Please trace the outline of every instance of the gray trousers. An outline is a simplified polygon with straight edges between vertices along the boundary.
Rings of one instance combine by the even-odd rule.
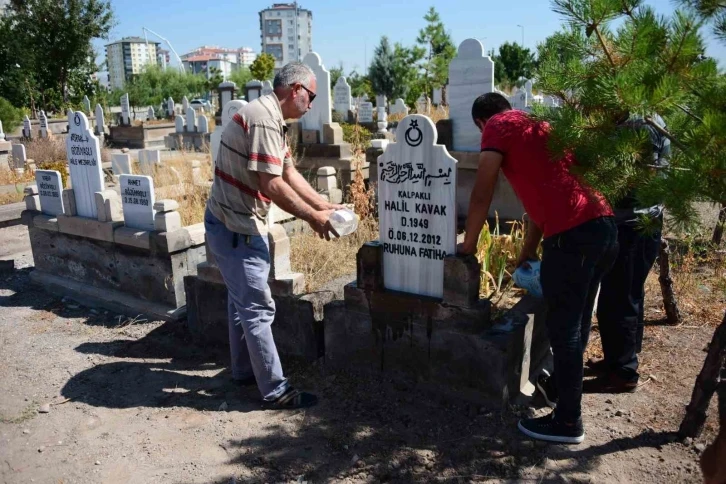
[[[206,239],[210,250],[216,260],[228,291],[228,311],[232,377],[237,380],[245,379],[253,375],[264,400],[274,400],[287,390],[289,384],[283,374],[280,360],[272,334],[271,327],[275,313],[275,304],[267,281],[270,269],[269,243],[266,236],[247,236],[232,232],[207,209],[205,216]]]

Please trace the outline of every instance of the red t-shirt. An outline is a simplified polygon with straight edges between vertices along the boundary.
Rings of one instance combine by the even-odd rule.
[[[568,168],[576,161],[571,153],[556,161],[550,159],[548,148],[548,140],[550,129],[549,123],[536,121],[523,111],[509,110],[491,117],[486,124],[482,136],[481,147],[482,151],[495,151],[504,155],[501,169],[522,203],[531,220],[543,231],[545,238],[565,231],[595,218],[613,215],[612,209],[602,195],[570,172]]]

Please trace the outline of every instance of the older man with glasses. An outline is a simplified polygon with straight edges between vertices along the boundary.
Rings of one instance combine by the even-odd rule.
[[[309,407],[317,403],[317,396],[293,388],[284,376],[271,329],[275,313],[275,306],[267,280],[271,268],[266,217],[273,201],[282,209],[307,222],[320,237],[330,240],[330,233],[337,235],[329,222],[329,215],[339,206],[330,204],[313,189],[295,168],[287,142],[285,119],[300,119],[311,107],[317,85],[315,75],[308,66],[295,62],[283,67],[275,77],[272,94],[263,96],[241,108],[223,131],[215,166],[214,181],[205,215],[205,227],[209,248],[217,262],[228,290],[229,333],[232,377],[242,385],[258,384],[265,407],[280,409]]]

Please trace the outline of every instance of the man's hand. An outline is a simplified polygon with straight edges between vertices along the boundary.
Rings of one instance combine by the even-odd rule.
[[[464,255],[474,255],[477,249],[476,243],[472,243],[465,240],[465,242],[457,245],[457,254]]]
[[[332,226],[329,221],[330,215],[334,212],[333,208],[328,210],[322,210],[314,212],[309,220],[309,224],[313,230],[317,233],[319,237],[327,240],[331,240],[330,234],[332,233],[335,237],[339,237],[339,235]]]
[[[319,210],[337,210],[347,208],[343,205],[341,204],[333,204],[323,200],[316,208]]]

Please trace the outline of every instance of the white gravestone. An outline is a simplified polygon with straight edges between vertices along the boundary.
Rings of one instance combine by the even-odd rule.
[[[172,97],[168,97],[170,98],[167,101],[167,115],[170,117],[174,115],[175,113],[175,105],[174,101]]]
[[[187,108],[185,116],[186,118],[186,128],[187,132],[192,133],[196,132],[196,114],[193,108]]]
[[[2,121],[0,119],[0,141],[5,140],[5,135],[3,131]]]
[[[263,96],[268,95],[273,93],[273,88],[272,83],[268,80],[267,80],[262,83],[261,95]]]
[[[481,42],[475,39],[466,39],[460,44],[457,55],[451,62],[449,68],[448,101],[450,109],[450,118],[452,122],[453,151],[479,151],[481,143],[481,134],[471,119],[471,110],[474,100],[480,95],[494,91],[494,64],[490,57],[484,56],[484,48]]]
[[[443,97],[443,93],[442,88],[434,88],[433,90],[433,94],[432,101],[434,105],[439,105],[442,103]]]
[[[84,113],[85,113],[90,116],[92,114],[91,111],[91,105],[90,100],[86,94],[83,99]]]
[[[358,123],[373,123],[373,104],[369,102],[361,102],[359,107],[358,116]]]
[[[130,109],[128,92],[122,96],[120,101],[121,105],[122,117],[122,124],[126,126],[130,124]]]
[[[204,134],[208,133],[209,129],[208,124],[208,118],[204,115],[201,114],[197,116],[197,131]]]
[[[384,108],[384,110],[387,106],[387,100],[386,96],[382,94],[379,94],[375,96],[376,106],[376,108]]]
[[[175,119],[175,132],[178,133],[184,133],[185,129],[185,125],[184,118],[181,116],[177,116]]]
[[[186,96],[185,95],[182,99],[182,114],[184,114],[186,115],[189,109],[189,102]]]
[[[385,134],[387,131],[387,116],[386,111],[384,107],[377,107],[377,118],[378,134]]]
[[[155,166],[161,165],[161,154],[159,150],[139,150],[138,155],[139,166],[141,173],[151,175]]]
[[[303,62],[310,67],[315,75],[317,82],[317,95],[310,110],[301,118],[302,126],[303,130],[313,130],[322,131],[323,125],[332,123],[330,86],[330,74],[325,68],[319,55],[314,52],[310,52],[305,57]]]
[[[35,175],[42,213],[47,215],[54,216],[64,213],[63,199],[62,195],[63,189],[62,178],[60,172],[52,170],[36,170]]]
[[[226,127],[227,124],[231,121],[233,116],[244,106],[248,103],[243,100],[232,100],[225,105],[222,110],[221,119],[222,127]]]
[[[250,102],[256,99],[260,96],[261,86],[262,88],[262,82],[258,80],[251,80],[245,85],[246,91],[247,101]]]
[[[422,94],[416,101],[416,105],[417,113],[420,114],[429,115],[431,106],[430,100],[428,97]]]
[[[510,99],[510,103],[512,108],[522,110],[527,110],[529,105],[528,92],[524,89],[518,89],[515,87],[512,92]]]
[[[156,119],[155,114],[153,107],[149,107],[147,111],[147,121],[155,120]]]
[[[48,124],[47,117],[44,111],[42,109],[39,114],[40,136],[42,138],[47,138],[49,137],[48,130]]]
[[[112,168],[113,174],[119,176],[125,174],[132,174],[131,155],[123,153],[121,154],[112,154]]]
[[[31,123],[29,117],[26,115],[23,120],[23,137],[30,139],[32,136]]]
[[[221,106],[223,107],[232,100],[233,92],[237,88],[236,83],[231,81],[227,81],[219,84],[219,91],[221,94]]]
[[[24,170],[26,164],[27,158],[25,146],[22,144],[12,144],[12,162],[13,160],[12,168],[18,170]]]
[[[154,231],[154,219],[155,213],[153,207],[155,202],[153,181],[151,177],[139,175],[120,175],[120,192],[124,217],[125,226],[141,230]]]
[[[352,110],[351,93],[351,88],[344,76],[338,78],[333,90],[334,106],[334,110],[344,116],[348,116],[348,111]]]
[[[390,109],[390,114],[399,114],[408,115],[409,109],[404,100],[398,97],[393,104]]]
[[[66,138],[66,145],[71,181],[76,202],[77,215],[97,219],[97,212],[95,200],[95,193],[104,191],[103,175],[99,141],[90,129],[88,119],[81,111],[69,113],[69,133]]]
[[[97,136],[101,136],[105,134],[105,124],[104,113],[103,109],[100,104],[97,104],[95,110],[95,133]]]
[[[383,155],[378,157],[378,207],[380,223],[380,239],[384,249],[383,263],[385,288],[393,290],[439,298],[443,296],[444,256],[456,254],[456,159],[449,155],[444,145],[436,145],[437,135],[434,123],[426,116],[413,114],[406,117],[398,124],[396,142],[388,144]]]

